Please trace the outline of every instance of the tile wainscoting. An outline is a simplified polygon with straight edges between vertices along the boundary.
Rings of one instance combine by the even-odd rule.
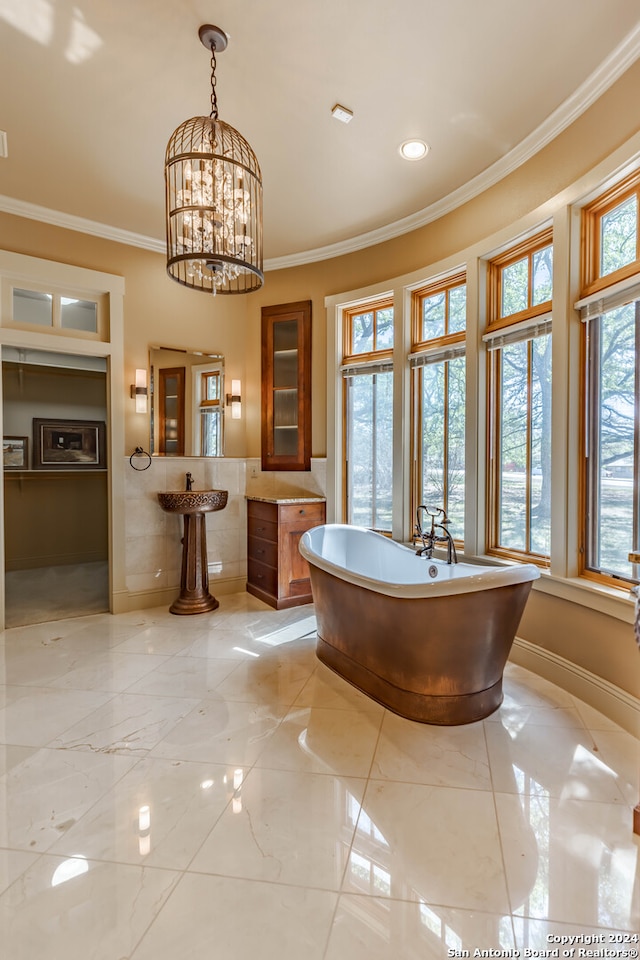
[[[234,593],[245,588],[247,568],[246,496],[290,496],[303,493],[324,496],[326,485],[326,458],[312,459],[310,472],[262,472],[260,458],[153,458],[148,470],[134,470],[127,457],[123,459],[125,501],[126,568],[127,606],[132,610],[171,602],[179,591],[181,559],[182,517],[163,512],[157,500],[157,492],[184,489],[186,472],[192,473],[194,489],[224,489],[228,491],[228,502],[224,510],[207,514],[206,522],[210,588],[213,595]]]

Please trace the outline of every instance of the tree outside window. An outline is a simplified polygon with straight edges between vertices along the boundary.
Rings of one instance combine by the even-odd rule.
[[[486,337],[490,360],[489,397],[490,432],[489,520],[488,549],[490,553],[532,560],[542,565],[549,564],[551,527],[551,304],[553,277],[553,248],[549,230],[502,254],[489,264],[489,299],[490,319]]]

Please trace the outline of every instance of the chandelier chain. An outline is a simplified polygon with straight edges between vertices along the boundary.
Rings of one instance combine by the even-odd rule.
[[[210,119],[218,121],[218,109],[216,91],[216,77],[215,72],[216,68],[215,43],[211,43],[211,108]]]

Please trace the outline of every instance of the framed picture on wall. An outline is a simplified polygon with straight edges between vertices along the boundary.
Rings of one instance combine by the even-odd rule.
[[[68,420],[33,418],[33,442],[34,446],[33,469],[96,469],[105,467],[105,421]]]
[[[28,469],[28,438],[16,436],[3,436],[3,465],[5,470],[24,470]]]

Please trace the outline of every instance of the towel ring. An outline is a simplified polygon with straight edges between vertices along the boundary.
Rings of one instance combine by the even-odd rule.
[[[134,453],[130,457],[130,464],[134,470],[140,472],[146,470],[150,467],[152,460],[151,455],[145,451],[141,446],[136,446]],[[134,457],[145,457],[149,459],[147,464],[143,466],[136,466],[133,462]]]

